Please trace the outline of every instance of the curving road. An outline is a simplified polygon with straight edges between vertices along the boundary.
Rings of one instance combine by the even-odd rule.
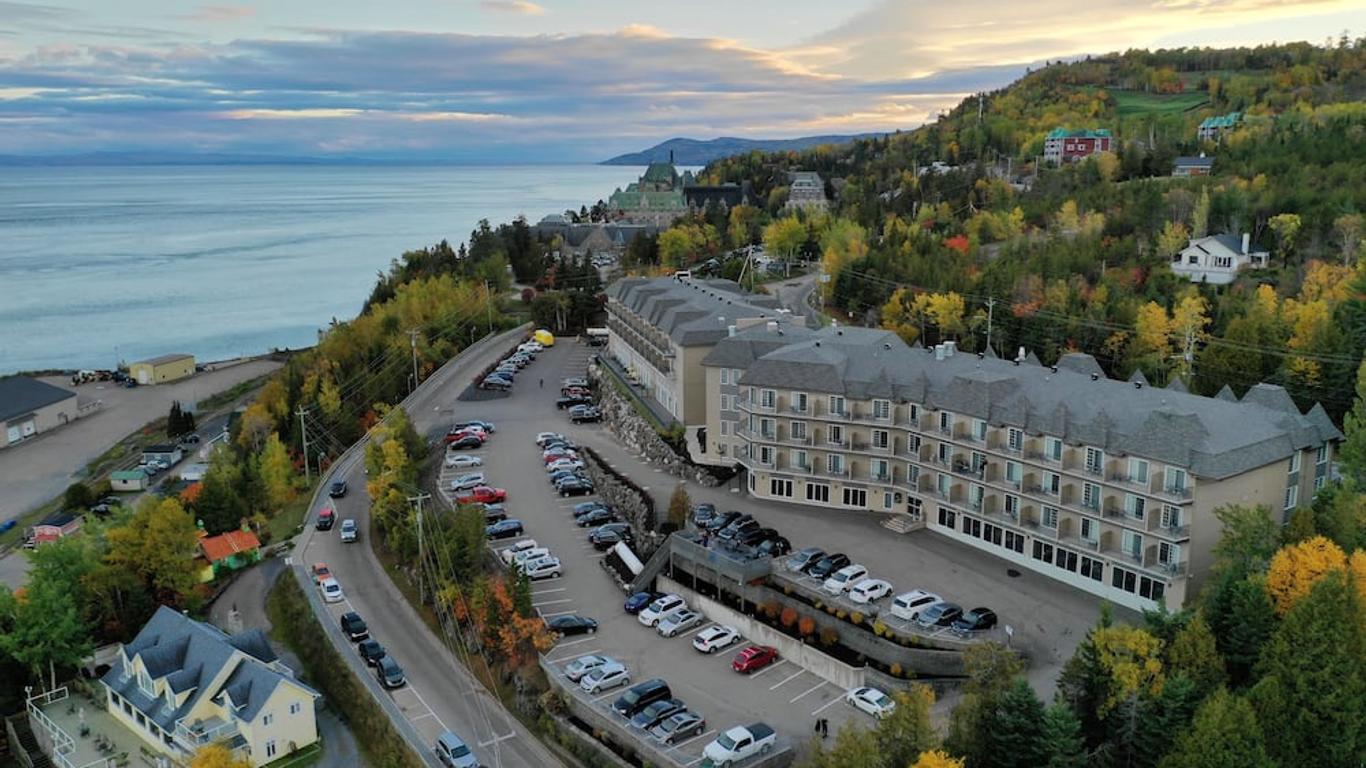
[[[310,512],[310,521],[296,543],[294,560],[306,568],[317,562],[326,562],[343,587],[347,601],[327,606],[329,614],[320,620],[334,622],[347,610],[356,610],[366,621],[373,635],[404,668],[409,684],[390,694],[401,711],[428,746],[444,730],[453,730],[473,746],[482,763],[493,768],[540,768],[563,765],[536,737],[500,705],[446,649],[387,576],[368,543],[341,544],[338,529],[317,532],[312,524],[318,508],[330,502],[336,506],[339,519],[356,518],[363,536],[369,529],[368,500],[365,494],[363,451],[353,451],[335,465],[328,480],[345,479],[351,491],[343,498],[332,501],[321,495]],[[523,334],[512,330],[472,349],[465,357],[452,362],[425,381],[406,406],[419,434],[443,432],[453,418],[456,399],[473,375],[503,355]],[[479,403],[470,403],[461,408],[462,417],[477,418]],[[531,370],[519,387],[534,386]]]

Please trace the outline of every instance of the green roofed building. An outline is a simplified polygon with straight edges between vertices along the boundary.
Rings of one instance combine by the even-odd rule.
[[[1052,130],[1046,135],[1043,155],[1045,160],[1058,165],[1082,160],[1090,155],[1113,150],[1113,137],[1108,129],[1069,130],[1061,127]]]
[[[693,182],[690,171],[680,175],[672,163],[651,163],[638,181],[630,184],[624,189],[616,189],[608,201],[608,207],[621,218],[629,222],[666,226],[687,211],[688,207],[684,194],[684,186]]]
[[[1205,118],[1201,123],[1198,129],[1198,139],[1220,142],[1224,133],[1233,130],[1242,120],[1243,116],[1242,112],[1232,112],[1225,115]]]

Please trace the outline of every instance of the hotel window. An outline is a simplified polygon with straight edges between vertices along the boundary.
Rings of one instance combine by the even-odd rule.
[[[1048,495],[1057,496],[1060,492],[1061,479],[1058,474],[1050,472],[1043,472],[1042,492]]]
[[[276,743],[273,739],[267,741],[265,745],[266,758],[274,757],[276,753]]]
[[[730,369],[722,368],[720,371],[720,383],[723,385],[730,385],[730,376],[729,378]]]
[[[770,480],[770,495],[778,497],[785,497],[790,498],[793,494],[792,480],[775,478]]]
[[[1123,551],[1131,557],[1137,559],[1141,559],[1143,554],[1143,536],[1132,531],[1124,530],[1121,539]]]
[[[807,394],[803,392],[798,392],[792,394],[792,407],[796,412],[803,413],[807,412]]]
[[[774,419],[770,418],[760,418],[760,429],[762,436],[766,439],[772,440],[776,438],[776,423]]]
[[[1099,510],[1101,502],[1101,493],[1100,486],[1092,483],[1083,483],[1082,505],[1087,508]]]
[[[844,470],[844,457],[840,454],[831,454],[827,456],[827,468],[829,473],[837,475],[843,474]]]
[[[890,471],[889,462],[884,459],[877,459],[872,462],[870,475],[873,479],[885,481],[890,480]]]
[[[729,395],[722,394],[719,399],[721,411],[728,411],[732,410],[730,399]]]
[[[872,443],[873,447],[880,449],[885,449],[889,447],[890,441],[890,433],[886,430],[872,430],[871,435]]]
[[[988,426],[985,420],[977,419],[973,419],[971,426],[971,436],[974,441],[980,442],[984,442],[987,436]]]
[[[893,494],[889,492],[883,492],[883,509],[891,509],[893,506]]]
[[[872,410],[873,418],[880,420],[886,420],[890,418],[891,412],[891,405],[890,401],[884,400],[872,400]]]
[[[1142,597],[1155,601],[1162,599],[1164,593],[1165,587],[1164,583],[1145,576],[1140,578],[1139,593]]]
[[[1047,437],[1045,440],[1044,458],[1054,462],[1061,461],[1063,452],[1063,445],[1062,440],[1054,437]]]
[[[985,469],[987,465],[987,459],[985,454],[980,452],[975,451],[970,454],[970,469],[980,477],[985,473]]]
[[[1145,460],[1132,457],[1129,461],[1129,481],[1133,483],[1147,484],[1148,480],[1149,463]]]
[[[846,414],[845,405],[845,398],[841,396],[837,396],[831,395],[828,400],[830,414],[842,416]]]
[[[1125,511],[1128,516],[1136,520],[1143,521],[1145,514],[1145,499],[1141,497],[1130,494],[1126,494],[1125,499]]]
[[[1179,563],[1180,559],[1180,549],[1179,545],[1164,542],[1160,542],[1158,548],[1158,561],[1163,564],[1168,565],[1174,565]]]
[[[731,383],[734,385],[739,385],[742,373],[742,369],[731,369]]]
[[[1022,468],[1020,464],[1016,462],[1011,461],[1006,463],[1005,472],[1005,478],[1007,483],[1019,489],[1022,478]]]
[[[1042,542],[1036,541],[1033,543],[1032,556],[1035,560],[1040,560],[1046,563],[1051,563],[1053,558],[1053,545]]]
[[[808,455],[805,450],[796,450],[791,453],[794,468],[795,467],[805,470],[809,468]]]
[[[823,503],[828,503],[830,496],[830,486],[826,484],[806,483],[806,497],[808,501]]]
[[[1298,503],[1298,485],[1290,485],[1286,488],[1284,509],[1290,510],[1296,507]]]
[[[268,726],[272,724],[274,719],[273,713],[265,713],[262,718],[262,726]]]
[[[909,434],[906,439],[907,453],[914,454],[918,454],[921,447],[921,437],[916,434]]]
[[[949,412],[940,412],[939,417],[939,428],[942,434],[952,435],[953,429],[953,414]]]
[[[984,490],[982,486],[973,484],[969,488],[969,506],[975,510],[981,510],[984,502]]]
[[[774,390],[770,389],[763,389],[760,394],[760,403],[761,407],[768,409],[774,408],[776,403],[776,394]]]
[[[1102,581],[1103,562],[1086,556],[1081,556],[1081,568],[1080,572],[1082,576],[1090,578],[1098,582]]]
[[[1175,529],[1181,527],[1181,508],[1173,505],[1163,505],[1161,513],[1160,522],[1161,527],[1169,529]]]
[[[1075,573],[1078,566],[1078,557],[1077,553],[1060,547],[1056,549],[1054,563],[1058,568]]]
[[[759,447],[759,457],[760,463],[767,466],[771,466],[773,462],[774,451],[773,447],[765,445]]]
[[[937,492],[943,497],[947,498],[950,496],[952,483],[953,481],[951,476],[945,473],[941,473],[937,475]]]
[[[939,443],[938,445],[937,452],[938,462],[945,465],[951,464],[952,446],[948,443]]]
[[[729,436],[731,423],[730,421],[722,420],[719,425],[720,431],[721,436]]]
[[[1089,447],[1086,450],[1085,468],[1087,472],[1098,475],[1103,473],[1104,459],[1104,452],[1098,449]]]
[[[952,510],[946,507],[940,507],[938,511],[938,521],[941,526],[954,530],[956,523],[956,513]]]
[[[847,487],[843,489],[843,504],[847,506],[867,508],[867,492],[863,489]]]
[[[1085,542],[1096,543],[1098,535],[1098,525],[1094,519],[1086,517],[1082,517],[1080,523],[1080,533],[1079,537]]]
[[[843,444],[844,440],[843,435],[843,427],[840,425],[831,425],[828,430],[828,441],[832,444]]]
[[[1058,526],[1059,509],[1049,506],[1043,506],[1041,509],[1041,525],[1045,528],[1056,530]]]
[[[920,476],[920,467],[916,465],[908,463],[906,467],[907,479],[907,485],[914,489],[918,489]]]
[[[1315,470],[1314,488],[1317,489],[1322,487],[1326,481],[1329,455],[1328,444],[1320,444],[1316,451]]]
[[[1004,547],[1017,553],[1023,554],[1024,550],[1025,537],[1021,534],[1011,531],[1004,532]]]
[[[1113,587],[1132,593],[1136,592],[1137,586],[1137,575],[1132,571],[1118,567],[1112,567],[1111,572]]]
[[[1007,447],[1010,451],[1018,452],[1022,451],[1024,435],[1022,430],[1014,428],[1009,428],[1007,434]]]
[[[145,669],[139,669],[138,674],[138,683],[139,687],[143,693],[150,697],[154,697],[155,694],[152,680]]]
[[[1020,510],[1020,501],[1019,497],[1012,495],[1006,495],[1004,498],[1004,507],[1007,514],[1013,519],[1018,519]]]
[[[920,415],[919,414],[919,406],[913,403],[908,405],[908,421],[912,424],[918,425]]]
[[[1179,494],[1184,493],[1187,487],[1187,474],[1185,470],[1171,467],[1165,469],[1165,490]]]
[[[807,439],[807,424],[803,421],[794,421],[790,422],[790,435],[794,440],[803,441]]]

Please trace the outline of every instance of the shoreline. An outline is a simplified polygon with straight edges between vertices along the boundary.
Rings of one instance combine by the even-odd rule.
[[[277,348],[255,355],[245,355],[200,362],[196,360],[196,372],[206,372],[220,370],[264,359],[285,358],[313,349],[313,345],[291,348]],[[69,377],[83,370],[100,371],[111,371],[115,369],[86,368],[46,369],[28,370],[0,373],[0,378],[5,378],[19,376],[31,378],[56,377]]]

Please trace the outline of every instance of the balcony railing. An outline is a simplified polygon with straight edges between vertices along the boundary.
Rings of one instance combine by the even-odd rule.
[[[828,464],[825,469],[825,474],[834,477],[841,477],[845,478],[849,477],[849,467],[846,465],[836,468],[831,468]]]
[[[809,411],[807,407],[800,407],[789,404],[785,410],[789,413],[801,416],[809,415]]]
[[[811,474],[813,470],[811,465],[808,463],[798,463],[794,462],[790,464],[789,468],[792,472],[804,474]]]
[[[985,474],[985,467],[983,466],[975,469],[969,464],[961,462],[954,462],[952,470],[954,473],[972,477],[980,480],[984,478]]]
[[[812,445],[812,440],[810,434],[804,434],[799,436],[794,434],[788,434],[786,441],[791,443],[808,446]]]
[[[873,471],[869,473],[869,479],[872,481],[884,483],[888,483],[892,482],[892,473],[888,472],[879,472]]]
[[[198,719],[187,723],[188,718],[183,718],[176,722],[174,734],[176,738],[193,749],[209,744],[230,739],[238,730],[236,722],[232,721],[223,721],[215,717],[206,721]]]
[[[849,442],[849,446],[851,450],[863,452],[869,450],[869,443],[859,440],[851,440]]]
[[[1164,485],[1158,490],[1158,494],[1165,496],[1172,499],[1183,501],[1191,498],[1192,493],[1191,488],[1183,486],[1168,486]]]
[[[1132,476],[1127,473],[1111,473],[1108,478],[1110,482],[1145,491],[1149,488],[1148,481],[1139,479]]]
[[[836,440],[827,437],[824,442],[825,445],[834,447],[838,447],[846,449],[850,449],[851,444],[848,438]]]

